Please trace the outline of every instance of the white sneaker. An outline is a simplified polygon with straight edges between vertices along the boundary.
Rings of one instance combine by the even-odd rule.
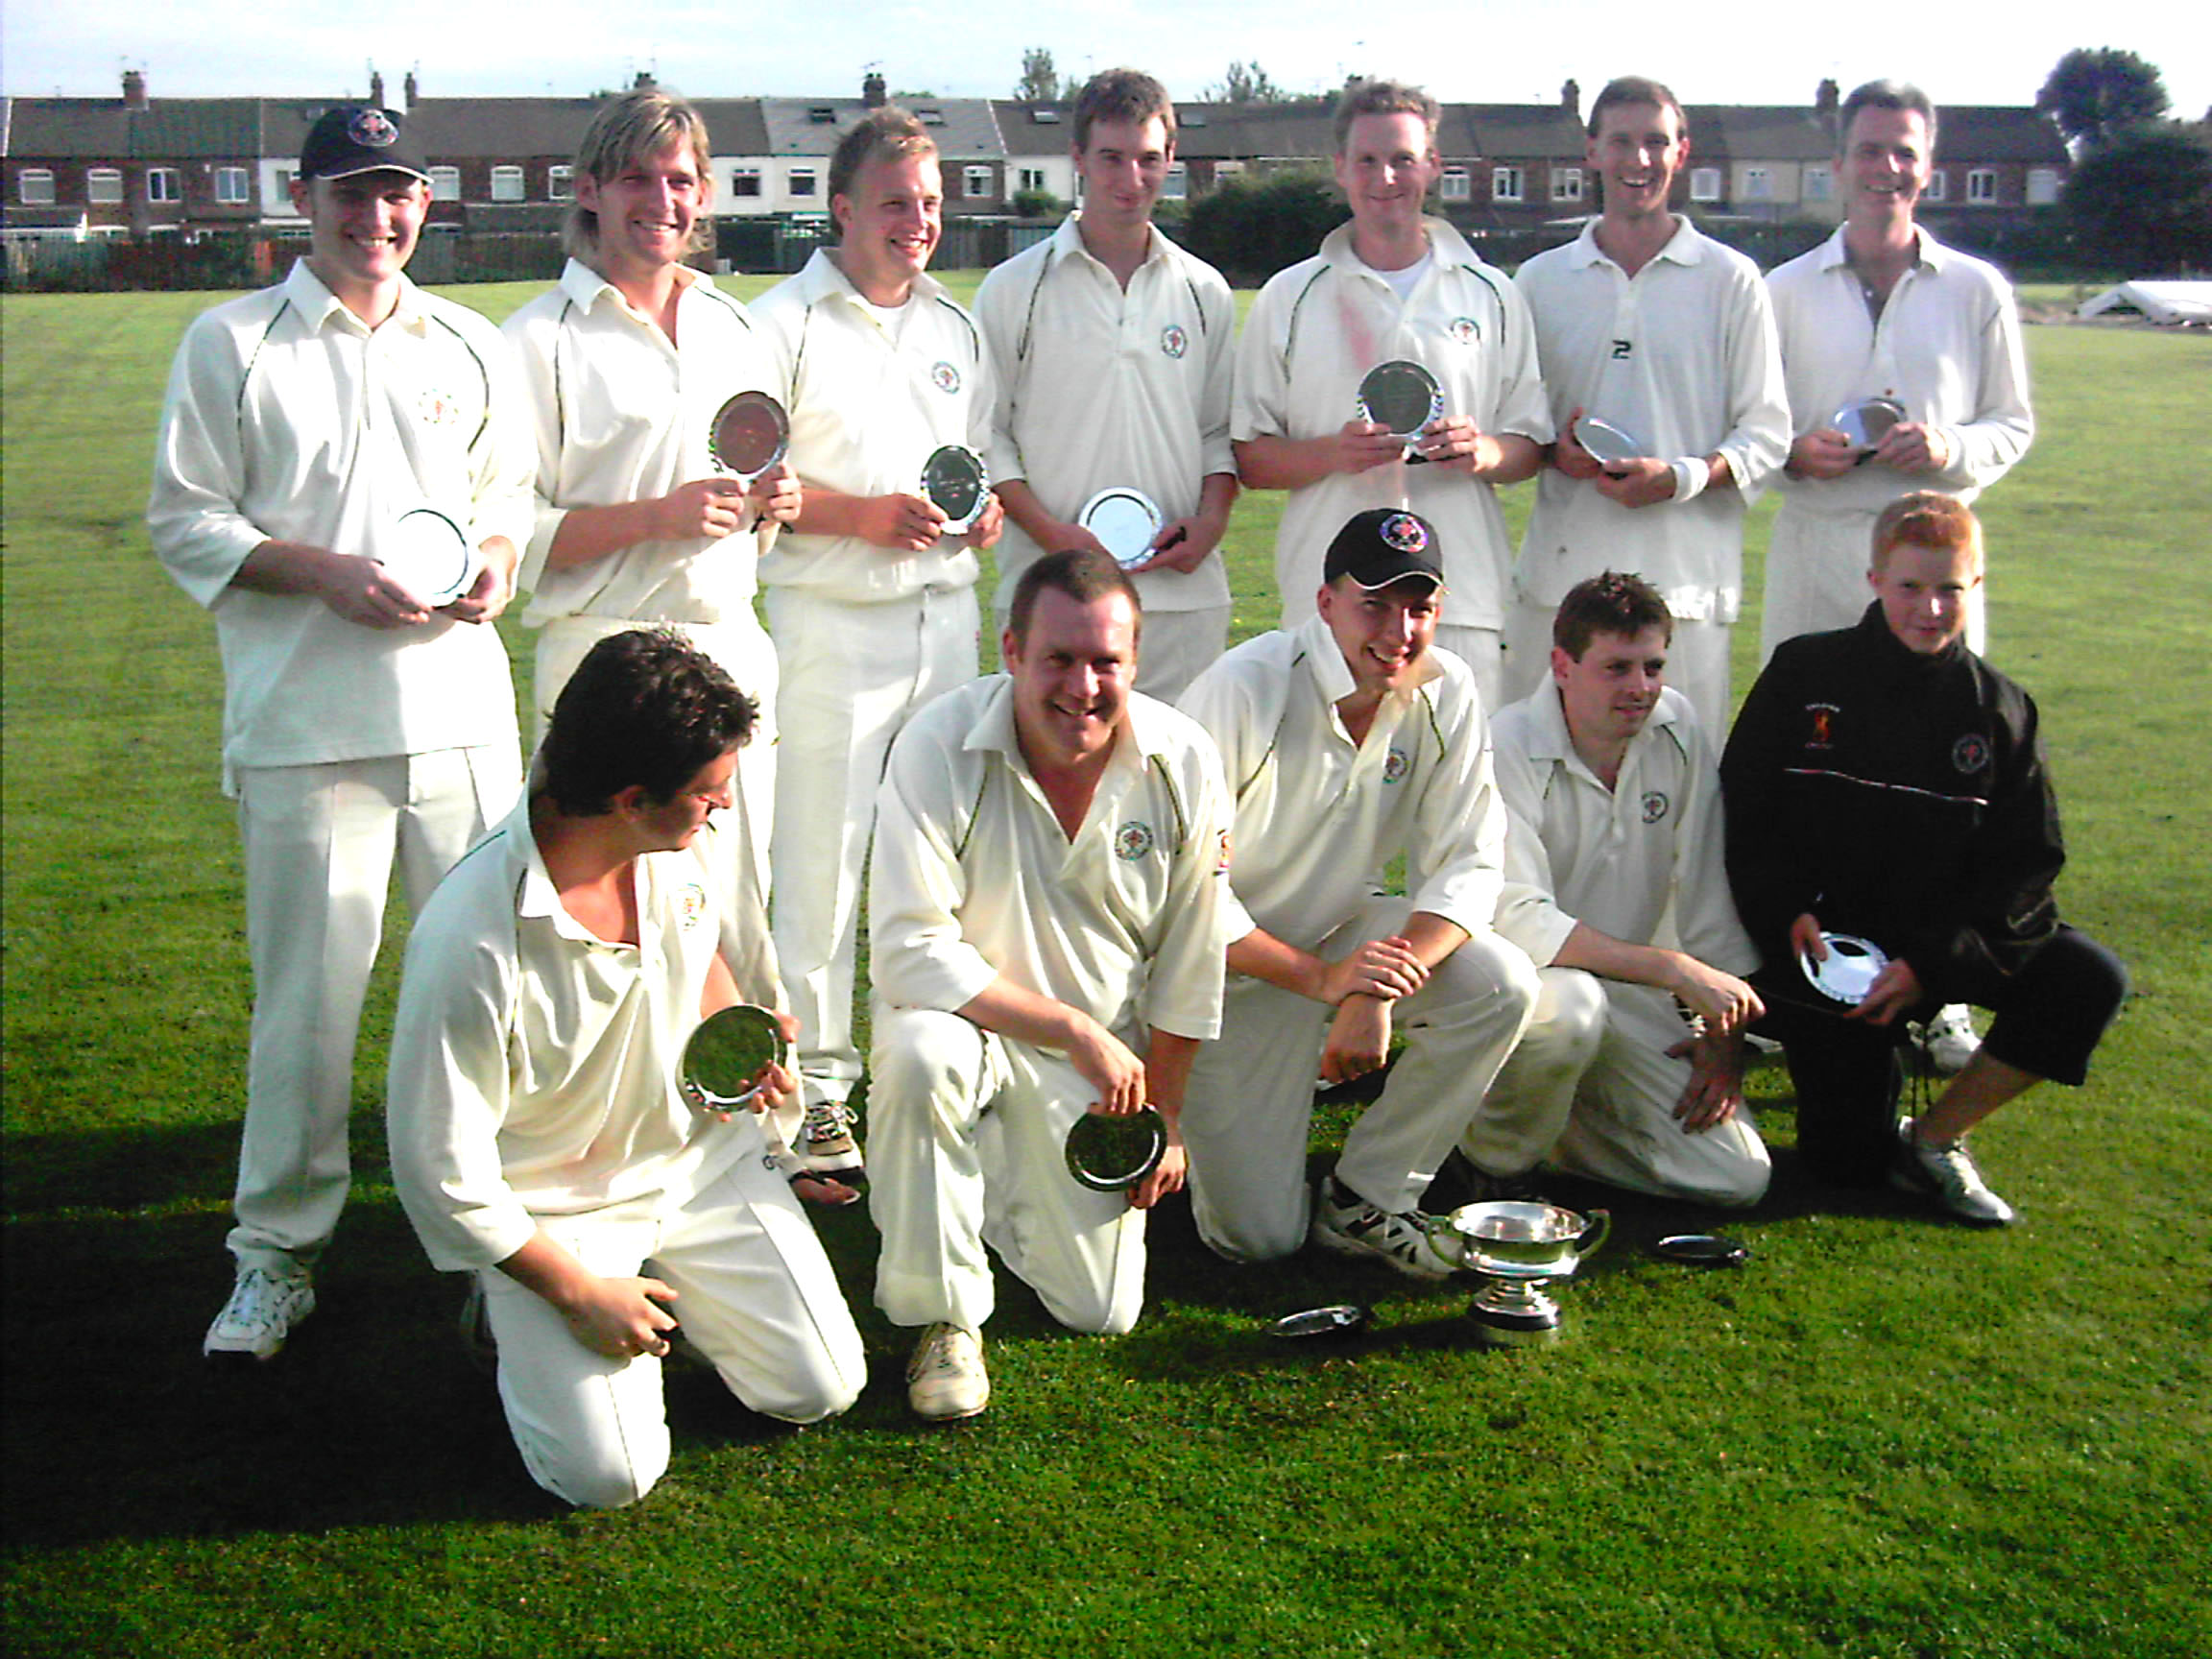
[[[1419,1214],[1384,1212],[1339,1185],[1333,1175],[1321,1179],[1309,1239],[1319,1247],[1340,1254],[1380,1260],[1410,1277],[1433,1281],[1451,1277],[1455,1265],[1436,1250]]]
[[[910,1408],[920,1417],[933,1421],[950,1421],[972,1417],[985,1410],[991,1393],[979,1334],[956,1324],[942,1322],[926,1327],[906,1369]]]
[[[204,1355],[243,1354],[266,1360],[280,1351],[292,1328],[313,1311],[316,1297],[305,1272],[278,1273],[256,1267],[240,1269],[228,1301],[208,1330],[204,1342]]]
[[[1944,1075],[1955,1074],[1963,1069],[1979,1048],[1980,1041],[1972,1026],[1969,1008],[1960,1004],[1948,1004],[1939,1009],[1923,1029],[1921,1044],[1935,1069]]]
[[[806,1105],[796,1153],[805,1171],[819,1175],[849,1175],[856,1178],[863,1170],[864,1161],[852,1112],[843,1102],[824,1100]]]
[[[1898,1153],[1890,1174],[1894,1187],[1932,1197],[1960,1218],[1983,1226],[2004,1226],[2016,1218],[2014,1209],[1987,1187],[1965,1146],[1963,1138],[1945,1145],[1920,1142],[1915,1133],[1915,1118],[1904,1118],[1898,1125]]]

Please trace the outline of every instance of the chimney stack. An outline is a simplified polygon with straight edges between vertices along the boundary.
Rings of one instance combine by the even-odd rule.
[[[411,68],[405,76],[402,84],[404,103],[411,110],[419,96],[418,79],[415,71]]]
[[[886,81],[878,72],[870,71],[863,79],[861,97],[864,108],[872,109],[885,106],[888,97]]]
[[[633,89],[639,91],[653,90],[657,88],[657,80],[653,73],[647,70],[640,70],[636,73]]]
[[[371,107],[381,109],[385,107],[385,85],[382,74],[372,66],[370,75],[368,103]]]
[[[134,111],[144,111],[150,108],[146,77],[142,70],[129,69],[122,75],[122,92],[125,108]]]
[[[1815,108],[1817,115],[1833,116],[1839,112],[1840,99],[1839,84],[1834,78],[1825,78],[1818,84]]]
[[[1579,106],[1579,85],[1576,80],[1571,78],[1563,83],[1560,95],[1562,108],[1579,124],[1581,120]]]

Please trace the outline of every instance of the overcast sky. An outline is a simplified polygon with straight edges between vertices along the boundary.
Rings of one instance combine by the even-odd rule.
[[[1385,11],[1309,0],[1108,0],[1046,24],[1032,0],[950,0],[938,6],[803,0],[786,8],[736,0],[638,0],[617,5],[541,0],[520,7],[395,0],[324,15],[302,6],[197,0],[149,8],[143,0],[0,0],[0,84],[12,94],[114,95],[123,66],[143,67],[155,96],[365,94],[373,62],[396,100],[403,72],[417,67],[425,96],[587,95],[650,67],[664,84],[695,96],[846,94],[875,64],[895,87],[952,96],[1008,96],[1019,77],[1023,47],[1046,46],[1064,75],[1130,62],[1161,76],[1176,97],[1200,97],[1233,60],[1255,60],[1294,92],[1334,87],[1352,71],[1415,80],[1448,102],[1549,101],[1571,75],[1588,97],[1613,73],[1650,73],[1691,103],[1808,103],[1823,76],[1851,85],[1885,73],[1919,80],[1940,104],[2030,104],[2056,59],[2077,45],[2130,48],[2160,67],[2177,114],[2201,115],[2212,103],[2212,6],[2125,8],[2109,25],[2074,0],[2017,0],[1992,6],[1767,6],[1772,31],[1743,28],[1740,5],[1666,13],[1628,0],[1554,0],[1551,5],[1407,4]]]

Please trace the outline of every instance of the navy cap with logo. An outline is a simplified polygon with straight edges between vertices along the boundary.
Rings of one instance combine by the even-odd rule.
[[[338,106],[325,110],[310,130],[301,156],[300,178],[336,180],[380,170],[399,171],[428,183],[428,170],[401,132],[399,116],[391,111],[367,106]]]
[[[1322,577],[1326,584],[1347,575],[1362,589],[1375,590],[1406,579],[1423,579],[1439,588],[1444,585],[1435,529],[1420,516],[1397,507],[1363,511],[1347,521],[1329,545]]]

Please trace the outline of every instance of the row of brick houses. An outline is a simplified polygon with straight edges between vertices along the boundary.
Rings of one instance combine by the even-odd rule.
[[[152,98],[143,72],[128,72],[120,98],[0,98],[5,231],[12,237],[195,236],[212,230],[298,228],[288,191],[302,137],[330,98]],[[432,226],[484,232],[551,229],[572,193],[570,159],[597,104],[593,98],[423,98],[411,72],[398,104],[433,173]],[[1595,189],[1584,166],[1580,89],[1570,80],[1556,105],[1447,104],[1439,132],[1441,210],[1470,231],[1522,229],[1596,211]],[[1833,222],[1840,215],[1833,176],[1837,85],[1825,81],[1810,105],[1690,107],[1694,153],[1686,197],[1698,212],[1751,220]],[[856,97],[698,99],[714,142],[715,209],[720,218],[804,221],[828,215],[827,164],[838,134],[887,95],[883,79],[872,72]],[[1011,100],[914,97],[905,103],[938,138],[950,216],[1004,218],[1023,193],[1071,198],[1070,107]],[[2057,201],[2069,156],[2053,125],[2028,107],[1952,107],[1941,109],[1936,175],[1927,198],[1938,218],[2016,219]],[[1328,106],[1312,101],[1281,105],[1178,104],[1181,136],[1167,197],[1199,197],[1237,174],[1318,163],[1332,148]],[[385,103],[382,76],[373,77],[370,101]]]

